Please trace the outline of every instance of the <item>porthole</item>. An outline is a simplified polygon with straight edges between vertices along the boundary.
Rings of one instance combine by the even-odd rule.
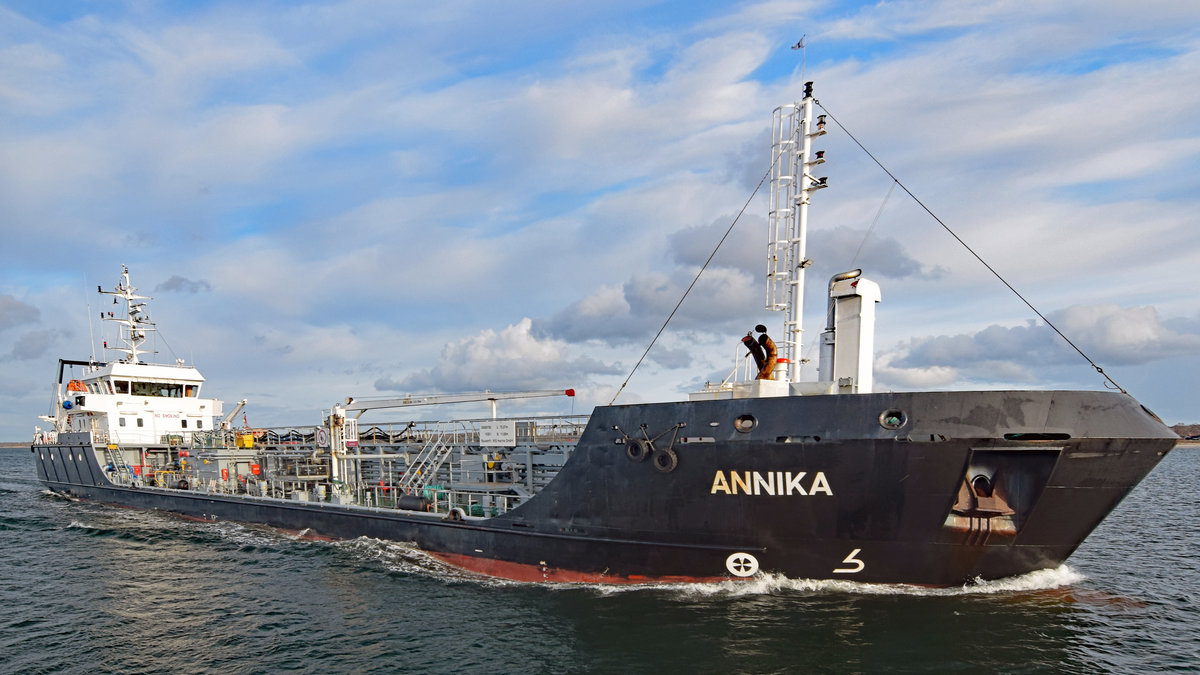
[[[886,429],[893,430],[901,428],[906,424],[907,420],[906,416],[903,411],[893,409],[884,411],[879,418],[879,422],[882,427]]]
[[[757,420],[753,415],[745,414],[735,419],[734,426],[737,431],[745,433],[754,429],[757,425]]]

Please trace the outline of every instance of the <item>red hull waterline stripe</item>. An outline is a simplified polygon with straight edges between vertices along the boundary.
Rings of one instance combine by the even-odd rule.
[[[615,575],[604,573],[575,571],[540,565],[523,564],[458,554],[437,552],[427,552],[432,556],[452,566],[471,572],[488,576],[523,582],[582,583],[613,584],[666,583],[709,583],[744,580],[729,576],[717,576],[705,577],[672,575],[662,576],[640,575]]]

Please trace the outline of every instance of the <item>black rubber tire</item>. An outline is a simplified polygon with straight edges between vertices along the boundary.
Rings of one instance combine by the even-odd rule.
[[[665,448],[655,451],[653,458],[654,468],[663,473],[671,473],[678,465],[678,457],[674,450],[670,448]]]
[[[645,439],[631,438],[626,441],[626,452],[629,459],[638,462],[643,462],[652,454],[654,450],[650,441]]]

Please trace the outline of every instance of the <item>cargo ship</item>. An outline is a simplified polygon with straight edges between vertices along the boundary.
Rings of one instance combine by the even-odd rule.
[[[857,269],[830,278],[817,381],[801,381],[801,319],[808,203],[827,183],[811,173],[825,158],[811,146],[825,132],[823,116],[814,117],[811,82],[802,101],[774,110],[766,308],[785,315],[778,345],[765,332],[744,338],[749,352],[728,378],[678,401],[596,407],[589,416],[501,416],[502,400],[574,394],[572,389],[347,399],[314,416],[310,425],[257,429],[234,426],[246,399],[226,413],[223,401],[202,396],[205,380],[193,365],[147,363],[146,340],[155,327],[126,267],[111,294],[120,311],[100,315],[119,327],[119,341],[104,347],[115,359],[59,360],[53,411],[43,417],[30,448],[38,478],[49,490],[87,500],[177,513],[190,518],[258,523],[328,539],[366,537],[407,542],[452,565],[485,575],[530,582],[711,582],[773,576],[948,587],[1059,566],[1171,449],[1179,438],[1135,398],[1120,391],[1007,391],[873,392],[873,317],[880,290]],[[478,418],[395,423],[369,421],[378,411],[471,401],[491,408]]]

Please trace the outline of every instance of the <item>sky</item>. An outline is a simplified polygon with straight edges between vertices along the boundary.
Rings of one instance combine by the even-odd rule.
[[[676,399],[732,373],[744,333],[760,322],[778,335],[784,317],[764,310],[767,198],[757,185],[770,166],[771,111],[801,98],[804,80],[814,80],[817,101],[929,208],[1125,389],[1169,423],[1200,421],[1200,15],[1191,0],[898,1],[604,2],[444,1],[196,2],[0,0],[0,440],[24,440],[51,406],[58,359],[102,359],[112,325],[93,321],[126,264],[158,327],[156,359],[194,363],[207,378],[204,393],[232,403],[246,397],[251,425],[317,424],[322,410],[351,397],[575,388],[578,396],[505,402],[500,414],[583,413],[610,401],[628,377],[617,403]],[[876,333],[875,390],[1103,389],[1105,380],[903,191],[836,124],[818,142],[829,184],[810,206],[805,342],[814,344],[823,324],[828,277],[856,267],[883,288]],[[725,243],[637,370],[633,367],[744,205]]]

